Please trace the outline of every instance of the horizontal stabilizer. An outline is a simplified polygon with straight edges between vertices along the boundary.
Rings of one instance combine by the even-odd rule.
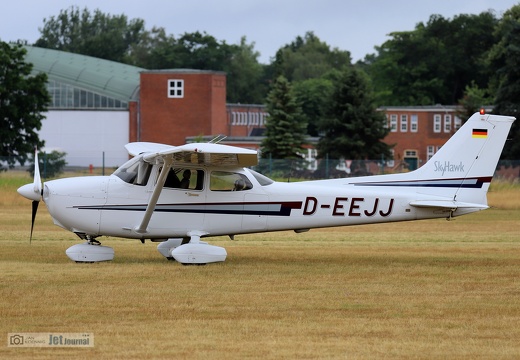
[[[429,208],[452,209],[467,208],[482,209],[487,209],[488,207],[487,205],[472,203],[461,202],[449,200],[418,200],[410,202],[411,206],[422,208]]]

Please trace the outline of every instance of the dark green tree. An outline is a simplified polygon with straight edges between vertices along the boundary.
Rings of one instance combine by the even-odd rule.
[[[49,153],[38,151],[38,163],[40,171],[42,178],[46,179],[56,177],[62,173],[67,163],[65,159],[66,153],[55,150]],[[32,178],[34,175],[34,156],[33,154],[31,161],[28,171]]]
[[[227,101],[233,103],[238,103],[259,104],[263,103],[267,92],[267,85],[264,79],[264,67],[258,61],[259,53],[254,50],[254,43],[247,44],[245,37],[241,37],[240,45],[234,46],[230,61],[225,66],[223,70],[227,72]]]
[[[492,105],[494,98],[490,95],[488,90],[479,88],[473,81],[470,85],[467,85],[463,96],[459,103],[462,107],[463,110],[458,112],[458,116],[464,121],[470,118],[474,113],[479,111],[482,107]]]
[[[301,105],[304,120],[307,124],[307,134],[310,136],[315,137],[319,136],[318,126],[320,122],[325,116],[329,108],[333,90],[333,84],[331,75],[318,78],[309,79],[293,83],[293,87],[297,100]]]
[[[382,141],[387,134],[386,119],[383,113],[376,111],[372,91],[369,85],[369,79],[365,73],[351,66],[346,66],[335,80],[331,106],[326,118],[319,123],[319,130],[322,135],[317,145],[318,155],[321,159],[328,155],[328,157],[334,159],[342,158],[356,160],[379,159],[383,156],[388,157],[390,153],[389,146]]]
[[[279,76],[273,83],[267,98],[267,111],[269,115],[266,126],[265,137],[261,145],[262,157],[267,158],[271,157],[275,159],[301,159],[301,156],[305,142],[306,134],[306,125],[303,119],[300,105],[298,104],[290,83],[285,77]]]
[[[515,5],[504,14],[496,30],[496,34],[500,39],[490,53],[490,63],[496,75],[496,82],[498,86],[495,99],[495,106],[493,112],[497,114],[514,116],[518,119],[520,118],[520,5]],[[511,140],[507,141],[502,154],[502,158],[512,160],[520,158],[520,128],[518,120],[513,123],[510,133]]]
[[[144,40],[145,24],[143,19],[134,19],[129,21],[126,15],[114,15],[106,14],[97,9],[92,13],[85,7],[82,11],[75,5],[66,10],[61,10],[59,15],[44,19],[44,26],[40,29],[41,37],[36,41],[35,46],[86,55],[119,62],[132,62],[127,59],[131,54],[132,47]]]
[[[144,41],[133,48],[133,53],[138,60],[133,65],[151,69],[161,69],[184,68],[219,71],[227,72],[227,101],[233,103],[262,103],[266,96],[267,88],[264,78],[264,67],[258,63],[258,53],[254,49],[254,44],[248,44],[243,36],[239,45],[231,45],[223,41],[219,41],[206,33],[186,33],[177,39],[172,35],[166,35],[163,28],[154,28],[151,32],[147,32],[144,37]]]
[[[11,168],[17,162],[24,164],[29,154],[34,152],[35,147],[41,148],[45,143],[39,139],[37,132],[41,127],[41,121],[44,117],[43,113],[46,112],[50,99],[46,86],[47,78],[46,74],[31,75],[33,65],[24,61],[26,51],[20,44],[10,44],[0,41],[0,156]],[[5,170],[1,163],[0,170]]]
[[[377,105],[408,105],[457,104],[462,97],[465,89],[472,81],[480,88],[487,88],[490,74],[484,60],[486,52],[490,50],[496,40],[494,29],[498,21],[493,12],[484,12],[478,15],[458,15],[451,20],[438,15],[432,15],[427,23],[418,23],[414,31],[396,32],[390,33],[391,39],[376,48],[377,56],[367,56],[364,61],[370,65],[363,67],[369,74],[373,81]]]
[[[299,36],[291,43],[278,50],[272,65],[273,71],[275,77],[282,75],[288,79],[291,83],[308,79],[321,77],[333,69],[340,69],[344,66],[351,63],[351,59],[350,52],[337,49],[338,48],[331,49],[329,45],[322,41],[312,32],[307,32],[303,38]]]

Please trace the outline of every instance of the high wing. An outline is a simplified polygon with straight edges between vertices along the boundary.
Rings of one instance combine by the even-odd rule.
[[[125,147],[130,155],[135,155],[143,154],[143,158],[146,162],[153,163],[158,159],[163,159],[169,156],[171,157],[175,165],[205,165],[228,166],[235,166],[242,167],[253,166],[258,163],[257,151],[242,148],[219,144],[209,143],[193,143],[175,147],[161,144],[141,142],[127,144]]]
[[[137,156],[144,153],[159,152],[175,148],[174,146],[162,144],[147,142],[134,142],[124,145],[130,156]]]
[[[130,155],[142,155],[144,161],[153,164],[158,163],[163,163],[162,169],[148,204],[141,224],[133,229],[138,233],[142,234],[146,233],[147,228],[161,192],[163,188],[168,172],[172,166],[195,165],[204,165],[240,167],[255,166],[258,162],[257,151],[219,144],[209,143],[193,143],[175,147],[167,145],[147,142],[134,142],[125,146]]]

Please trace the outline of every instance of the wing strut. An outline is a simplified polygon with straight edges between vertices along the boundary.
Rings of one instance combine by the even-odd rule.
[[[168,173],[171,167],[174,159],[170,156],[164,156],[164,163],[160,174],[158,180],[148,204],[144,215],[140,225],[133,229],[138,233],[143,234],[147,232],[147,228],[161,192],[164,186],[165,181]]]

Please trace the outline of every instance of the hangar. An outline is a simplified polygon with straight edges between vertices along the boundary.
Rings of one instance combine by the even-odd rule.
[[[70,166],[118,166],[129,158],[123,145],[133,141],[157,142],[180,146],[190,139],[205,138],[221,134],[234,136],[240,141],[240,136],[248,136],[263,125],[266,114],[262,106],[246,105],[226,106],[226,74],[222,72],[189,69],[151,70],[82,55],[29,46],[24,46],[27,51],[26,61],[32,63],[34,73],[45,72],[48,77],[48,89],[52,99],[46,118],[39,133],[48,150],[58,149],[67,153],[66,160]],[[243,113],[249,114],[244,118]]]
[[[27,51],[26,61],[32,63],[34,73],[46,73],[48,77],[48,90],[51,96],[51,101],[48,112],[39,133],[41,139],[45,140],[47,149],[56,149],[67,152],[67,164],[75,166],[102,166],[104,154],[106,166],[116,166],[127,159],[127,154],[123,147],[129,140],[129,103],[137,98],[139,90],[139,73],[142,69],[135,67],[75,54],[29,46],[24,46]]]

